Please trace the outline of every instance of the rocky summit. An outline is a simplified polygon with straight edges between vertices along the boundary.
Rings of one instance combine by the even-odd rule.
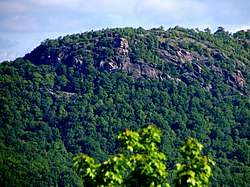
[[[211,87],[211,80],[206,76],[209,72],[219,77],[223,82],[232,87],[245,90],[249,90],[249,47],[250,43],[248,39],[244,40],[240,38],[240,32],[234,34],[230,34],[222,29],[218,30],[215,34],[211,34],[209,30],[203,31],[196,31],[193,29],[186,29],[179,27],[167,30],[154,29],[150,30],[126,28],[121,32],[128,30],[135,31],[133,35],[119,33],[119,29],[107,29],[107,30],[70,35],[53,40],[46,40],[29,54],[24,58],[31,61],[35,64],[52,64],[60,62],[73,67],[82,69],[86,69],[86,65],[92,65],[102,71],[106,70],[111,73],[115,71],[122,71],[136,78],[142,77],[153,78],[160,80],[168,78],[177,79],[186,83],[196,82],[202,87]],[[92,39],[87,37],[93,33]],[[178,71],[178,76],[172,73]],[[249,32],[245,32],[247,38]],[[174,71],[167,70],[169,68]]]

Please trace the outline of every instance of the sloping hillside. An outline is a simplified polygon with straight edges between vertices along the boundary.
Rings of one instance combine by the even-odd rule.
[[[213,89],[212,85],[217,83],[218,76],[223,83],[240,90],[244,90],[244,94],[249,95],[249,50],[250,42],[249,37],[249,32],[242,31],[231,35],[221,28],[214,34],[211,34],[209,30],[204,31],[198,31],[176,27],[167,31],[158,29],[146,30],[141,28],[135,29],[130,28],[120,29],[109,29],[101,31],[90,32],[68,36],[54,40],[47,40],[30,54],[26,55],[25,59],[31,60],[34,64],[54,64],[60,62],[69,66],[80,69],[84,71],[89,64],[100,70],[106,70],[113,72],[116,70],[122,70],[135,77],[144,77],[160,79],[166,78],[177,82],[182,81],[189,85],[195,82],[205,89]]]
[[[209,29],[201,31],[177,27],[166,30],[161,28],[148,30],[141,28],[120,28],[86,32],[67,36],[52,40],[48,39],[24,57],[11,62],[3,62],[0,66],[0,168],[1,172],[0,185],[5,186],[66,186],[81,186],[81,181],[72,167],[72,156],[81,152],[91,156],[100,161],[119,151],[119,143],[116,138],[117,132],[126,128],[134,130],[150,124],[154,124],[161,128],[163,133],[160,150],[166,153],[168,158],[166,163],[169,174],[169,181],[172,181],[173,174],[179,153],[179,146],[190,136],[198,139],[204,146],[205,154],[211,156],[217,163],[213,170],[214,175],[211,182],[215,187],[223,183],[227,186],[249,186],[250,160],[249,156],[250,144],[249,138],[250,130],[250,31],[241,31],[230,35],[221,26],[213,35]]]

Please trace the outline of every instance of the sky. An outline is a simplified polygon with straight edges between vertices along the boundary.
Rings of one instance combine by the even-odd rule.
[[[177,25],[186,28],[192,28],[202,30],[209,28],[215,32],[220,25],[227,31],[233,33],[237,31],[250,29],[250,0],[0,0],[0,62],[12,60],[21,57],[30,52],[43,41],[48,38],[52,39],[71,34],[94,30],[99,30],[103,28],[128,27],[142,27],[146,29],[157,28],[162,25],[165,29],[176,27]]]

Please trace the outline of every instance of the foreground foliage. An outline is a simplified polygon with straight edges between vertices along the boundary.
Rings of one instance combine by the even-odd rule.
[[[125,149],[125,154],[116,154],[106,161],[100,164],[95,163],[94,159],[86,155],[82,155],[74,157],[74,166],[78,171],[82,177],[84,186],[120,186],[143,187],[153,187],[155,186],[160,187],[169,186],[166,180],[168,174],[164,162],[166,158],[165,154],[159,151],[155,143],[160,143],[161,131],[155,126],[149,126],[134,132],[126,129],[118,135],[118,138],[121,142],[123,149]],[[202,146],[196,139],[189,138],[185,144],[181,149],[183,158],[188,160],[188,163],[178,164],[177,165],[175,184],[177,186],[191,186],[198,187],[207,186],[209,182],[209,178],[212,174],[210,166],[208,165],[206,157],[201,158],[200,153]]]
[[[182,164],[178,164],[177,163],[176,178],[174,182],[176,187],[201,187],[208,186],[209,182],[209,179],[212,174],[212,172],[211,168],[208,164],[209,162],[213,165],[215,165],[215,162],[205,156],[202,157],[200,154],[203,147],[203,145],[198,142],[197,139],[191,138],[190,137],[181,149],[181,154],[183,158],[184,162]]]

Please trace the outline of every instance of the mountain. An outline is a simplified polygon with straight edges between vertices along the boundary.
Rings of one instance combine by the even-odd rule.
[[[0,137],[0,167],[1,175],[0,182],[2,186],[81,186],[81,181],[72,167],[72,157],[82,152],[91,156],[100,161],[104,160],[120,151],[119,143],[116,138],[116,133],[126,128],[134,130],[153,123],[162,129],[162,142],[159,146],[161,151],[167,154],[168,159],[166,164],[170,174],[168,179],[172,182],[173,174],[179,153],[179,146],[190,137],[197,138],[204,146],[204,153],[214,159],[217,163],[213,170],[214,175],[211,181],[213,186],[218,186],[222,183],[226,186],[249,186],[250,176],[250,143],[249,139],[250,129],[250,31],[240,31],[233,34],[227,32],[221,27],[213,34],[208,28],[203,31],[188,29],[177,26],[166,30],[161,27],[148,30],[141,28],[124,28],[106,29],[70,35],[53,40],[47,39],[31,52],[23,57],[10,62],[4,62],[0,64],[0,122],[1,126]]]
[[[156,29],[146,31],[142,28],[134,29],[130,28],[98,31],[72,35],[63,38],[61,37],[56,40],[48,40],[44,42],[31,53],[26,55],[25,59],[29,60],[37,65],[44,64],[54,64],[61,62],[69,67],[77,68],[85,71],[86,66],[91,65],[100,70],[106,70],[110,72],[121,70],[134,77],[143,77],[159,79],[165,78],[167,79],[184,82],[189,85],[194,81],[204,88],[211,89],[211,82],[215,82],[212,78],[207,75],[210,71],[215,76],[219,76],[221,81],[232,87],[244,89],[244,94],[249,96],[249,76],[247,72],[249,72],[249,32],[240,31],[233,36],[223,30],[223,28],[219,28],[215,34],[211,34],[209,30],[205,32],[186,29],[177,27],[167,31]]]

